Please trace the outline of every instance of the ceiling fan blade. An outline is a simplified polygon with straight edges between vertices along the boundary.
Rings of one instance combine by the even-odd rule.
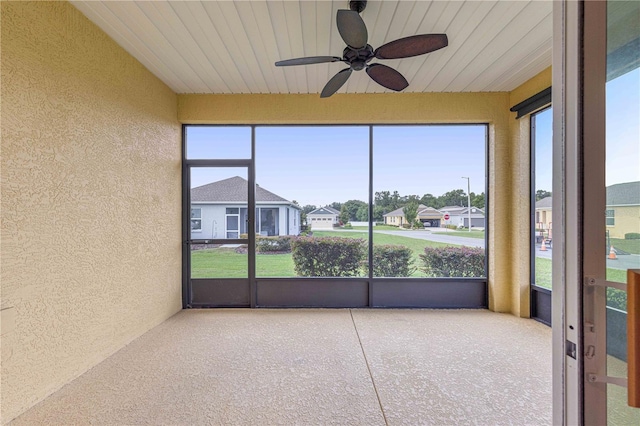
[[[376,82],[386,88],[396,91],[401,91],[410,85],[401,73],[385,65],[376,63],[368,66],[366,70],[367,74]]]
[[[333,62],[342,61],[342,59],[338,57],[332,56],[316,56],[314,57],[305,57],[279,61],[275,63],[275,66],[282,66],[305,65],[312,64]]]
[[[349,10],[338,10],[336,22],[338,30],[342,38],[347,45],[353,48],[358,49],[365,47],[367,45],[368,35],[367,29],[365,24],[358,12]]]
[[[412,57],[432,52],[448,45],[448,39],[446,34],[421,34],[407,37],[392,41],[381,46],[374,52],[375,57],[379,59],[395,59]]]
[[[341,88],[348,79],[352,72],[351,68],[347,68],[339,72],[334,76],[330,79],[323,89],[320,97],[323,98],[332,96],[335,92]]]

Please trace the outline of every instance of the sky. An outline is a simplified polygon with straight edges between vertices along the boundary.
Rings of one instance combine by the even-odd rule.
[[[368,201],[369,161],[369,126],[263,126],[256,128],[256,181],[260,186],[289,200],[295,200],[302,205],[312,204],[317,206],[354,199]],[[461,176],[470,177],[471,192],[480,193],[485,191],[485,127],[481,125],[466,126],[460,125],[434,126],[373,126],[374,191],[397,191],[402,195],[423,195],[427,193],[438,196],[455,189],[462,189],[467,193],[467,180]],[[188,129],[188,158],[250,158],[250,127],[194,127]],[[192,187],[238,175],[246,178],[246,170],[240,169],[192,169]]]

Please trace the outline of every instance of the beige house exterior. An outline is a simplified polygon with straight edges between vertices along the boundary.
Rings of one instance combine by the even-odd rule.
[[[537,201],[535,205],[535,225],[536,229],[541,230],[547,231],[552,229],[552,197],[550,196]]]
[[[429,207],[419,204],[416,219],[423,223],[426,226],[439,227],[443,217],[443,213],[431,207]],[[385,224],[395,226],[401,227],[408,222],[407,221],[403,211],[404,207],[402,207],[383,215]]]
[[[617,184],[607,187],[606,194],[606,205],[605,216],[606,228],[609,233],[609,237],[614,238],[625,239],[625,234],[632,233],[640,233],[640,181]]]

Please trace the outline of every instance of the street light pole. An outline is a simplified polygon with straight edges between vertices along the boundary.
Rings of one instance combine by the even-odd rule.
[[[467,179],[468,187],[467,195],[468,199],[468,225],[468,229],[470,233],[471,231],[471,213],[470,194],[470,177],[462,177],[463,179]]]

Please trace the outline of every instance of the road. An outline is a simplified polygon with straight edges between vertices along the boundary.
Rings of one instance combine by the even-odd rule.
[[[444,243],[484,248],[485,244],[484,239],[464,237],[459,235],[452,235],[440,234],[440,232],[446,232],[446,229],[437,229],[438,234],[434,234],[430,231],[424,230],[400,230],[396,231],[392,230],[375,230],[376,233],[406,237]],[[640,255],[618,255],[616,260],[607,259],[607,267],[614,269],[640,269]],[[536,243],[535,251],[536,257],[548,259],[552,259],[553,248],[548,246],[546,251],[540,251],[541,245]],[[340,232],[367,232],[360,230],[340,230]]]

